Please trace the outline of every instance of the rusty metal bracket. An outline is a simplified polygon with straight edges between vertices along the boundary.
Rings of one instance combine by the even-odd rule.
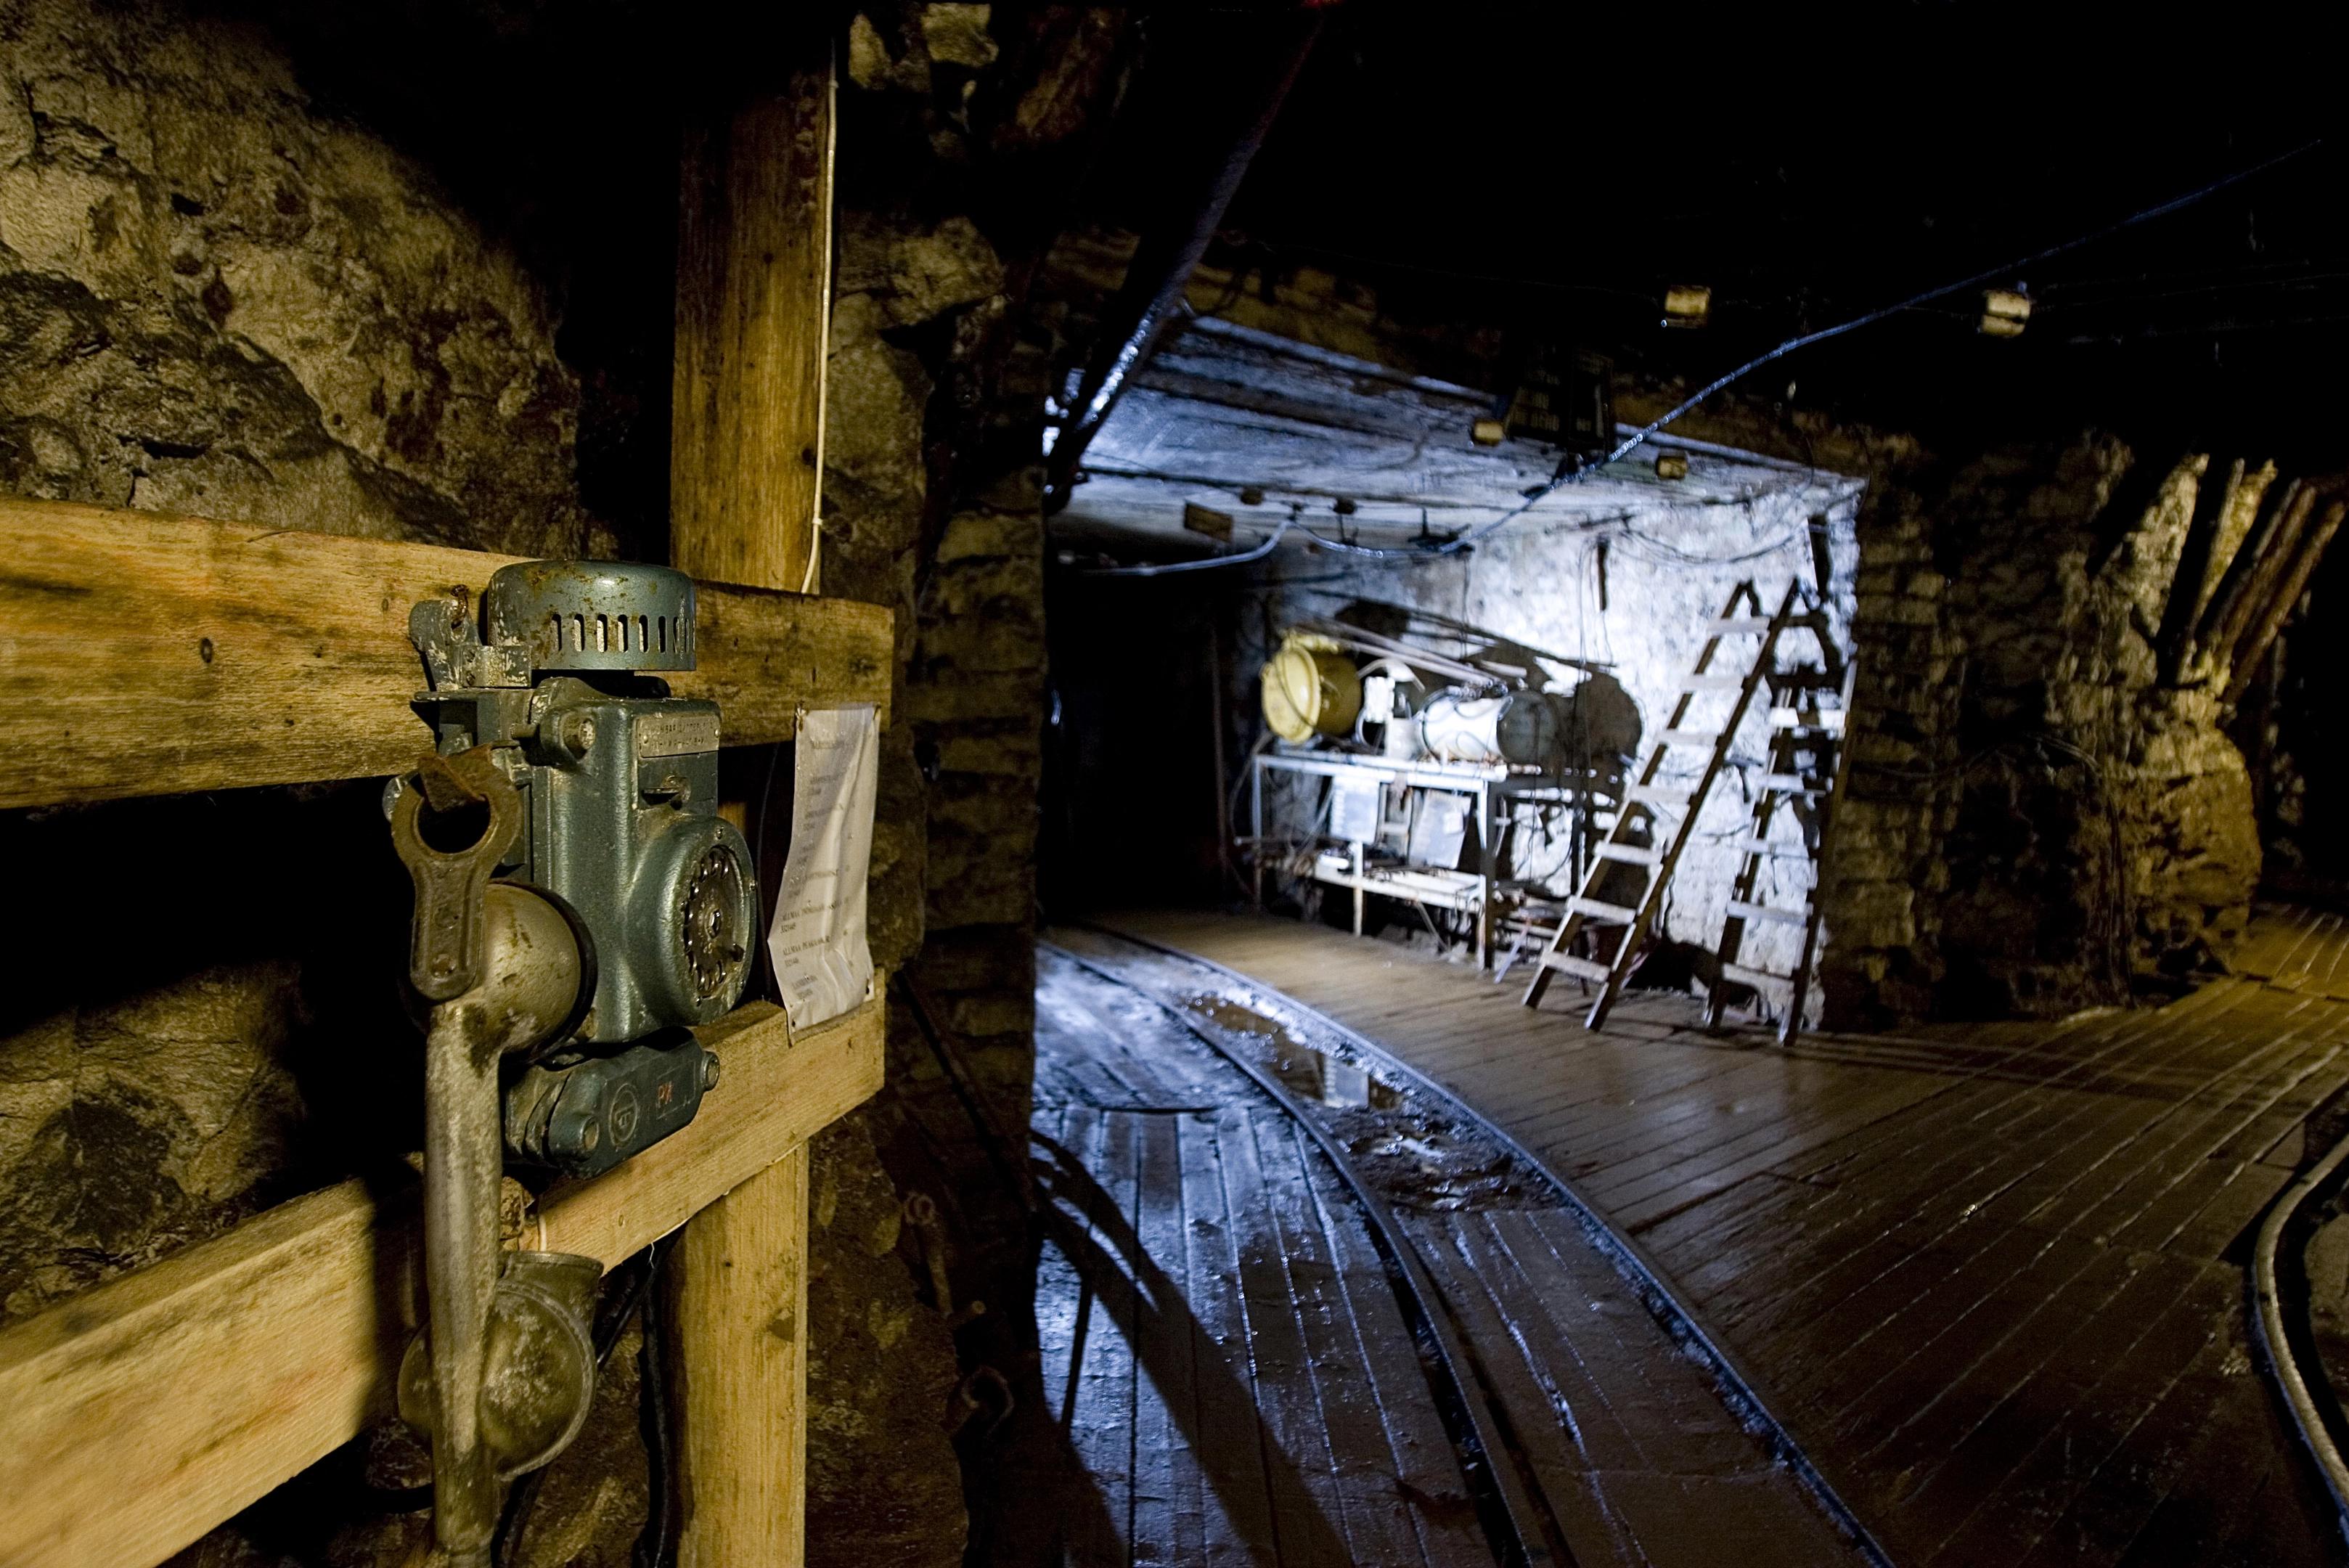
[[[390,826],[395,849],[412,877],[416,906],[411,927],[410,984],[427,1001],[445,1002],[479,985],[484,963],[485,889],[519,834],[523,812],[520,795],[485,746],[451,755],[426,754],[391,806]],[[436,845],[427,835],[426,810],[436,824],[460,825],[477,815],[481,827],[471,844]]]

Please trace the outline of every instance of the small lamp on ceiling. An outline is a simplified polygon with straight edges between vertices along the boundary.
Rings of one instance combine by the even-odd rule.
[[[2023,334],[2030,316],[2033,301],[2021,285],[2013,289],[1991,288],[1984,290],[1982,314],[1978,330],[1983,335],[2000,337],[2014,337]]]
[[[1663,299],[1663,326],[1675,328],[1692,328],[1704,327],[1709,322],[1710,304],[1710,289],[1708,286],[1673,285],[1667,287]]]
[[[1690,471],[1688,456],[1681,452],[1663,452],[1654,459],[1654,471],[1659,478],[1669,482],[1686,479]]]

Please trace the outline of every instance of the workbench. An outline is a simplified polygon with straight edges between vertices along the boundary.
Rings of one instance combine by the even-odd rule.
[[[1454,909],[1475,917],[1478,967],[1491,967],[1496,898],[1506,892],[1498,869],[1504,807],[1520,798],[1567,802],[1588,794],[1588,787],[1526,764],[1482,764],[1390,757],[1371,753],[1296,750],[1281,747],[1258,753],[1252,760],[1250,822],[1251,894],[1255,909],[1264,909],[1266,776],[1272,772],[1319,777],[1329,781],[1369,777],[1387,785],[1449,792],[1469,795],[1475,869],[1371,862],[1366,840],[1342,839],[1343,850],[1318,850],[1304,873],[1316,882],[1352,890],[1354,931],[1362,935],[1367,898],[1372,893],[1420,905]]]

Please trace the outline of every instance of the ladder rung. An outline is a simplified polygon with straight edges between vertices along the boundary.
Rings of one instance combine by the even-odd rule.
[[[1773,618],[1768,617],[1732,617],[1714,619],[1709,623],[1708,629],[1711,635],[1717,636],[1743,633],[1758,633],[1767,631],[1773,624]]]
[[[1723,964],[1721,971],[1723,979],[1750,986],[1757,990],[1768,990],[1790,993],[1794,983],[1789,977],[1733,964]]]
[[[1577,896],[1566,900],[1568,909],[1585,916],[1619,925],[1630,925],[1637,917],[1637,910],[1631,908],[1592,898]]]
[[[1814,729],[1839,732],[1844,730],[1847,714],[1844,710],[1801,710],[1777,705],[1769,711],[1769,722],[1775,729]]]
[[[1824,783],[1807,779],[1799,774],[1764,774],[1759,781],[1759,786],[1764,790],[1785,794],[1823,794],[1828,786]]]
[[[1743,690],[1750,677],[1742,675],[1734,676],[1721,676],[1700,674],[1684,678],[1681,686],[1682,691],[1692,693],[1708,691]]]
[[[1605,981],[1610,979],[1611,971],[1607,965],[1575,956],[1562,953],[1547,953],[1542,958],[1543,967],[1558,971],[1585,980]]]
[[[1812,857],[1807,846],[1778,841],[1749,838],[1738,841],[1733,846],[1739,854],[1754,855],[1775,859],[1809,861]]]
[[[1728,914],[1744,919],[1766,920],[1799,926],[1806,924],[1809,918],[1808,910],[1782,909],[1738,900],[1729,900],[1726,906]]]
[[[1719,738],[1718,732],[1679,729],[1665,729],[1655,737],[1658,743],[1666,746],[1680,745],[1710,748],[1715,744]]]
[[[1688,787],[1642,784],[1634,784],[1627,787],[1623,797],[1626,803],[1640,803],[1683,808],[1687,806],[1692,793]]]
[[[1637,866],[1654,866],[1661,861],[1662,851],[1657,847],[1638,846],[1601,840],[1593,849],[1598,858]]]

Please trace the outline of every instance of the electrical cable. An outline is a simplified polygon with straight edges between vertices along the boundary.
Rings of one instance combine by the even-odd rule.
[[[2149,221],[2177,212],[2322,146],[2324,139],[2317,138],[2167,202],[2142,210],[2096,230],[1918,294],[1838,324],[1792,337],[1706,385],[1671,410],[1621,441],[1597,466],[1619,460],[1665,426],[1683,416],[1708,398],[1755,370],[1795,350],[1868,326],[1901,312],[2013,274]]]
[[[674,1238],[664,1238],[643,1250],[616,1272],[617,1284],[611,1297],[600,1305],[591,1334],[595,1365],[599,1371],[608,1363],[629,1322],[643,1309],[657,1281],[660,1263]],[[543,1467],[525,1475],[510,1492],[496,1536],[493,1560],[509,1567],[515,1562],[539,1494],[551,1467]],[[647,1375],[640,1360],[640,1377]]]
[[[1794,337],[1710,381],[1661,415],[1626,436],[1597,462],[1578,466],[1570,453],[1557,474],[1501,515],[1439,544],[1385,548],[1337,543],[1306,530],[1325,546],[1356,556],[1398,561],[1431,559],[1470,548],[1560,489],[1620,460],[1710,398],[1757,370],[1801,348],[1838,337],[2063,254],[2192,205],[2325,145],[2323,138],[2316,138],[2186,193],[2142,210],[2088,233],[1936,286],[1839,323]],[[1243,557],[1234,556],[1186,564],[1178,568],[1117,568],[1134,573],[1241,564]],[[1264,549],[1247,559],[1269,553],[1269,543]]]
[[[1212,556],[1201,559],[1154,565],[1081,568],[1081,575],[1090,576],[1152,576],[1241,565],[1266,557],[1275,550],[1294,523],[1294,518],[1283,519],[1269,537],[1258,545],[1236,555]]]
[[[647,1454],[647,1515],[630,1553],[631,1568],[667,1568],[673,1563],[681,1518],[677,1505],[674,1454],[677,1444],[676,1416],[667,1382],[667,1312],[656,1279],[679,1233],[676,1231],[647,1247],[647,1284],[640,1302],[641,1340],[638,1351],[639,1392],[639,1427]]]

